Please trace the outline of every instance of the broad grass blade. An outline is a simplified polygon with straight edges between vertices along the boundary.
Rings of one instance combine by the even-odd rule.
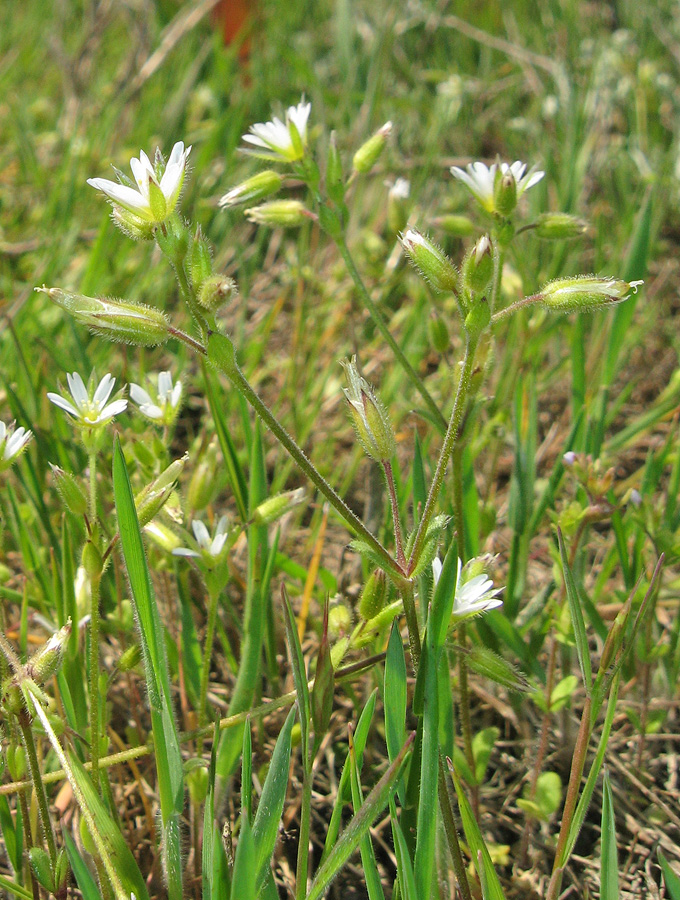
[[[671,867],[668,861],[662,851],[658,848],[657,855],[663,875],[664,883],[668,893],[669,900],[680,900],[680,878]]]

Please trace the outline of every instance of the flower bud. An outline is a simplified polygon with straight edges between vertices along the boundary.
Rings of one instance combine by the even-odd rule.
[[[465,327],[469,335],[476,338],[488,327],[491,317],[490,307],[486,297],[481,297],[473,303],[465,319]]]
[[[359,600],[357,609],[360,616],[364,621],[368,621],[374,618],[384,607],[387,596],[387,585],[386,574],[382,569],[378,568],[371,573],[366,581]]]
[[[151,521],[160,511],[168,500],[175,489],[176,483],[180,476],[188,457],[186,456],[172,462],[163,472],[140,492],[135,498],[135,504],[140,526],[143,527]]]
[[[330,136],[329,143],[326,170],[326,189],[331,200],[336,204],[340,204],[344,201],[345,186],[343,177],[342,162],[338,150],[335,132],[333,131]]]
[[[181,546],[181,540],[169,527],[162,523],[156,521],[152,521],[144,527],[145,533],[149,535],[160,548],[166,552],[171,553],[176,549]]]
[[[351,612],[345,604],[341,603],[337,603],[329,609],[329,618],[328,629],[330,637],[334,640],[345,637],[350,632],[352,625],[352,617]]]
[[[403,247],[410,259],[426,280],[430,282],[434,289],[441,292],[456,292],[458,283],[458,274],[455,267],[444,251],[419,232],[410,228],[400,239]]]
[[[466,216],[455,214],[446,214],[434,220],[434,224],[443,229],[447,234],[457,237],[468,237],[474,234],[477,230],[473,221]]]
[[[356,356],[349,362],[343,362],[350,387],[343,390],[349,403],[350,413],[357,436],[368,455],[377,461],[390,460],[395,451],[395,439],[391,424],[384,408],[368,383],[359,374],[356,367]]]
[[[237,293],[237,289],[236,284],[233,279],[220,275],[216,275],[209,278],[203,282],[198,294],[198,302],[200,307],[211,313],[215,313],[227,302],[235,297]]]
[[[625,301],[644,281],[628,282],[612,278],[599,278],[595,276],[575,276],[577,277],[556,279],[544,286],[537,297],[545,308],[553,312],[588,311]]]
[[[100,579],[103,569],[103,563],[100,551],[91,540],[88,540],[83,547],[81,562],[84,570],[90,582],[96,582]]]
[[[497,172],[494,187],[494,210],[502,216],[507,217],[513,212],[517,204],[517,183],[514,175],[509,168],[502,174],[499,168]]]
[[[245,215],[252,222],[270,227],[297,227],[313,216],[301,202],[296,200],[276,200],[245,210]]]
[[[48,289],[44,287],[36,290],[47,294],[51,300],[71,314],[94,333],[115,341],[144,346],[152,346],[163,344],[169,337],[169,323],[164,313],[147,305],[130,301],[123,301],[93,298],[67,292],[57,288]]]
[[[440,354],[446,353],[450,345],[450,335],[446,324],[442,317],[434,311],[428,319],[428,334],[430,342],[435,351]]]
[[[279,173],[273,170],[265,170],[254,175],[230,189],[219,201],[219,206],[223,208],[236,206],[240,204],[258,202],[278,192],[283,184],[283,178]]]
[[[194,470],[190,479],[186,497],[188,509],[193,513],[205,509],[213,498],[217,484],[217,446],[214,442],[209,445],[207,450]]]
[[[251,518],[252,523],[258,525],[267,525],[271,524],[304,500],[306,493],[305,488],[300,488],[284,492],[272,497],[268,498],[257,506]]]
[[[121,207],[114,206],[111,213],[111,217],[115,225],[127,236],[133,240],[141,240],[148,241],[153,240],[155,229],[154,223],[145,220],[135,215],[131,212]]]
[[[42,686],[54,675],[58,672],[61,666],[71,633],[72,628],[70,618],[63,627],[49,638],[43,646],[29,659],[26,669],[28,676],[32,678],[38,686]]]
[[[493,257],[492,246],[488,236],[484,234],[466,255],[462,267],[462,274],[465,287],[473,294],[482,293],[486,288],[493,274]]]
[[[18,743],[13,745],[11,742],[6,751],[6,758],[7,764],[11,777],[14,781],[19,781],[24,779],[27,769],[27,764],[26,751],[23,745]]]
[[[189,248],[188,257],[188,269],[192,283],[197,290],[200,290],[205,281],[212,275],[212,261],[210,243],[204,238],[200,226],[198,226],[193,240]]]
[[[388,121],[361,146],[356,152],[353,158],[353,169],[360,174],[364,174],[370,171],[382,153],[386,144],[387,139],[392,130],[392,123]]]
[[[580,236],[586,232],[588,226],[586,222],[579,218],[565,213],[543,213],[537,217],[535,232],[537,236],[544,239],[553,240],[568,239]]]
[[[3,681],[2,688],[2,707],[6,714],[19,715],[25,708],[24,698],[15,675],[10,675]]]
[[[142,658],[142,654],[140,645],[135,643],[127,648],[120,657],[117,668],[121,672],[125,672],[133,670],[140,662]]]
[[[196,806],[200,806],[206,798],[209,785],[209,774],[205,765],[199,765],[189,770],[186,774],[186,781],[191,801]]]
[[[69,512],[76,516],[83,516],[87,511],[88,502],[84,491],[74,476],[62,469],[58,466],[50,464],[54,478],[56,488],[64,505]]]
[[[390,234],[400,234],[406,226],[409,208],[410,183],[406,178],[399,177],[390,188],[388,193],[387,220],[388,229]]]

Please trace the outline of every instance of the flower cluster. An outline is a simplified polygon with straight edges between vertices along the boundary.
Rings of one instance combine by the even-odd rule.
[[[464,567],[459,558],[456,586],[452,614],[452,620],[454,624],[462,620],[501,606],[503,601],[497,596],[503,588],[494,589],[493,583],[483,571],[478,574],[473,574],[480,566],[480,560],[473,560]],[[442,562],[436,557],[432,564],[435,585],[438,583],[442,569]]]
[[[32,432],[24,427],[20,427],[15,429],[13,424],[7,425],[2,421],[0,421],[0,472],[4,471],[10,467],[18,458],[25,449],[32,436]]]

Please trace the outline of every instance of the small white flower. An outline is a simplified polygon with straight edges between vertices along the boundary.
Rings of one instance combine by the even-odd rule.
[[[182,393],[182,384],[179,380],[173,385],[172,377],[170,371],[159,372],[157,379],[157,387],[155,399],[138,384],[133,383],[129,385],[130,398],[138,405],[141,413],[149,419],[163,425],[171,425],[177,414]]]
[[[496,174],[499,170],[502,176],[510,170],[515,179],[518,199],[527,190],[539,182],[544,176],[544,172],[531,169],[525,174],[526,164],[520,161],[516,161],[510,165],[506,163],[495,163],[490,167],[479,161],[467,164],[466,171],[456,166],[452,167],[450,171],[454,177],[463,182],[484,209],[488,212],[494,212],[494,201],[493,197]]]
[[[474,576],[468,581],[464,581],[464,571],[460,558],[458,564],[457,580],[452,613],[452,620],[454,624],[465,618],[499,607],[503,601],[497,596],[503,588],[493,589],[493,583],[485,573]],[[436,557],[432,563],[434,583],[437,584],[441,575],[442,562]]]
[[[220,518],[217,524],[213,538],[204,524],[201,520],[193,520],[192,525],[196,547],[179,547],[172,550],[173,554],[178,556],[200,558],[209,566],[213,566],[218,562],[224,548],[229,532],[228,517],[225,515]]]
[[[260,158],[291,162],[297,161],[303,157],[307,142],[307,123],[311,108],[311,103],[304,103],[304,96],[298,105],[289,107],[286,112],[285,123],[277,117],[266,123],[259,123],[251,126],[249,134],[243,135],[243,140],[257,148],[245,151]],[[297,134],[291,132],[291,123]]]
[[[88,184],[104,193],[112,202],[115,207],[121,208],[144,222],[155,224],[164,221],[174,210],[180,194],[185,174],[187,160],[191,150],[191,146],[185,149],[183,142],[177,142],[174,146],[167,164],[161,174],[162,162],[158,157],[154,166],[142,150],[139,159],[131,158],[130,165],[137,187],[123,182],[124,176],[120,175],[118,183],[102,178],[88,179]]]
[[[106,374],[95,389],[92,375],[86,387],[79,373],[67,374],[67,380],[72,401],[56,393],[50,392],[46,395],[50,401],[73,417],[81,427],[92,429],[105,424],[127,408],[127,399],[118,399],[107,404],[115,383],[115,379],[111,374]]]
[[[397,200],[405,200],[409,198],[410,192],[410,181],[402,177],[398,177],[390,187],[389,192],[390,197]]]
[[[0,420],[0,471],[7,469],[13,464],[26,447],[32,436],[32,432],[24,427],[20,427],[15,429],[13,423],[8,426]]]

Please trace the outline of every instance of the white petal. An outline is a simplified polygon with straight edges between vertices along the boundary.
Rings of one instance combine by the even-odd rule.
[[[173,409],[176,409],[178,406],[181,398],[182,392],[182,382],[178,381],[173,388],[172,393],[170,399],[170,404]]]
[[[0,421],[0,443],[2,443],[5,439],[7,432],[7,428],[4,422]]]
[[[77,372],[70,374],[67,373],[67,380],[70,392],[77,406],[82,409],[84,405],[89,404],[89,398],[87,390],[81,377]]]
[[[166,371],[161,371],[158,376],[158,398],[161,399],[167,400],[172,391],[172,378],[170,372]]]
[[[128,402],[126,399],[120,399],[114,401],[102,409],[96,420],[97,423],[102,423],[109,420],[122,412],[126,410]]]
[[[140,404],[140,410],[142,414],[151,419],[156,420],[162,419],[164,415],[163,410],[157,405],[152,402]]]
[[[199,553],[191,549],[187,548],[176,548],[172,550],[172,554],[177,556],[198,558],[200,555]]]
[[[152,220],[148,199],[138,191],[126,185],[122,185],[105,179],[97,178],[93,179],[88,179],[88,183],[105,194],[114,202],[134,213],[140,217],[147,220]]]
[[[209,533],[204,523],[199,520],[194,520],[192,523],[192,529],[197,542],[202,549],[207,549],[209,546],[211,541]]]
[[[213,540],[210,546],[210,550],[209,551],[211,556],[218,557],[223,548],[226,540],[227,534],[217,534]]]
[[[12,457],[21,451],[21,449],[25,446],[32,436],[32,432],[22,427],[20,427],[12,434],[7,442],[5,449],[5,458],[7,459]]]
[[[130,159],[130,166],[141,196],[147,201],[149,197],[149,180],[154,174],[152,169],[150,170],[143,162],[136,158]]]
[[[432,561],[433,576],[435,586],[439,581],[443,567],[441,561],[439,557],[435,557]]]
[[[145,390],[140,386],[134,383],[129,383],[129,391],[130,397],[134,402],[140,406],[144,404],[152,405],[153,402],[151,397],[146,390]]]
[[[48,399],[54,404],[74,417],[79,418],[80,416],[80,411],[69,402],[58,394],[49,391],[47,394]]]
[[[107,401],[113,389],[115,382],[115,378],[108,372],[101,380],[95,391],[92,401],[93,405],[97,408],[101,408]]]
[[[216,536],[228,533],[229,518],[224,514],[219,520],[215,532]]]

